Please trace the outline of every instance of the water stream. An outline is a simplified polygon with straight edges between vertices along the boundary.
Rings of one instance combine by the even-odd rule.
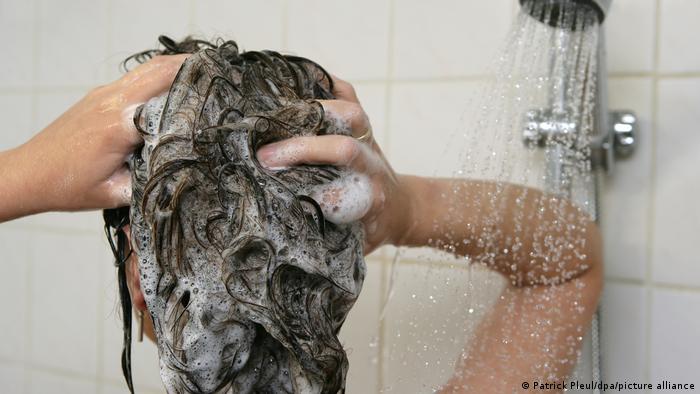
[[[587,225],[594,200],[592,193],[581,193],[592,181],[590,158],[597,120],[595,114],[599,27],[594,10],[550,1],[530,1],[524,3],[490,69],[487,77],[457,130],[447,142],[444,157],[458,159],[452,190],[442,197],[457,228],[435,240],[434,246],[447,252],[472,250],[468,258],[449,258],[444,254],[416,255],[409,251],[400,251],[391,269],[391,283],[384,311],[384,358],[382,392],[433,392],[453,376],[467,382],[524,379],[508,366],[530,362],[529,374],[556,379],[578,361],[587,327],[585,315],[591,314],[585,280],[571,279],[571,273],[588,262],[586,252],[591,240]],[[525,285],[539,274],[545,285]],[[572,198],[583,214],[572,214]],[[522,285],[513,287],[507,284],[517,277]],[[540,363],[528,358],[537,353],[542,355]],[[518,276],[523,269],[537,272]],[[512,265],[512,274],[503,269]],[[566,276],[566,284],[556,281]]]

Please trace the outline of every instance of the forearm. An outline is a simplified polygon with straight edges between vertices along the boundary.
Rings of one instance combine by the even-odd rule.
[[[81,156],[79,151],[81,144],[68,138],[62,138],[49,128],[61,126],[60,119],[19,147],[0,153],[0,222],[49,211],[70,210],[71,204],[79,205],[88,191],[83,187],[76,187],[76,184],[83,184],[89,169],[80,173],[76,168],[92,158],[86,155]]]
[[[411,199],[411,218],[409,224],[397,243],[403,246],[432,246],[459,255],[471,256],[473,262],[483,263],[508,277],[513,285],[557,284],[573,279],[591,268],[591,259],[585,258],[596,253],[601,248],[597,227],[585,213],[566,200],[555,198],[538,190],[512,184],[473,180],[461,180],[400,176],[401,181]]]
[[[37,180],[36,175],[32,172],[32,168],[26,161],[26,156],[21,147],[10,150],[0,152],[0,222],[2,222],[40,212],[42,207],[37,203],[41,200],[36,197],[41,192],[35,189]],[[39,167],[38,162],[35,167]]]

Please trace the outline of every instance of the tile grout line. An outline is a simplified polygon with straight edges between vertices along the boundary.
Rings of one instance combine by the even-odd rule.
[[[610,73],[608,77],[615,78],[636,78],[651,77],[655,77],[659,79],[675,79],[696,78],[700,78],[700,71],[674,72],[662,72],[652,71],[650,72],[632,72]]]
[[[696,285],[683,285],[674,283],[658,282],[651,282],[651,286],[655,289],[672,290],[679,292],[700,293],[700,286]]]
[[[653,61],[652,90],[652,122],[650,144],[651,142],[649,202],[647,215],[647,257],[645,274],[646,300],[646,306],[645,310],[646,314],[645,334],[646,338],[646,357],[645,373],[646,381],[651,381],[652,355],[652,340],[651,336],[652,328],[652,306],[654,294],[652,280],[652,267],[655,214],[656,195],[655,190],[656,186],[657,170],[657,151],[656,147],[659,123],[659,100],[658,96],[659,92],[659,80],[658,76],[660,60],[660,33],[661,29],[660,22],[661,5],[660,0],[655,0],[654,43],[653,52],[654,56]]]
[[[33,327],[33,293],[32,278],[34,270],[33,263],[34,258],[33,253],[30,253],[30,248],[27,246],[25,253],[27,258],[25,272],[25,308],[26,312],[25,319],[25,349],[24,353],[25,377],[24,388],[25,392],[29,392],[31,385],[31,381],[29,378],[33,349],[33,341],[32,337]],[[33,237],[27,232],[29,243],[31,243]]]
[[[645,286],[645,279],[640,279],[628,278],[620,277],[608,276],[604,278],[605,284],[610,283],[628,285],[633,285],[643,287]]]
[[[606,283],[612,283],[616,284],[638,286],[644,288],[648,285],[649,286],[656,289],[672,290],[681,292],[700,293],[700,286],[696,285],[687,285],[657,281],[651,281],[647,282],[646,279],[638,279],[619,277],[605,277]]]
[[[349,81],[353,84],[385,84],[390,83],[396,85],[421,84],[434,83],[457,82],[477,82],[487,80],[490,75],[480,74],[469,75],[440,77],[410,78],[379,78],[353,79]],[[69,85],[37,86],[33,85],[24,87],[0,87],[0,94],[5,95],[17,94],[46,93],[65,93],[86,92],[94,86],[89,85]],[[633,72],[611,73],[608,75],[609,79],[653,78],[660,80],[679,79],[693,79],[700,78],[700,71],[696,72],[682,72],[666,73],[644,72]],[[284,47],[288,44],[283,44],[283,51],[288,51]]]

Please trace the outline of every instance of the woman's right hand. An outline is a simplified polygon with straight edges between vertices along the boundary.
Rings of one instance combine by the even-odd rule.
[[[157,56],[110,84],[94,89],[24,145],[0,154],[0,222],[30,214],[54,210],[69,211],[109,208],[128,205],[131,191],[129,172],[125,164],[128,157],[142,141],[133,123],[134,110],[137,106],[169,89],[186,55]]]

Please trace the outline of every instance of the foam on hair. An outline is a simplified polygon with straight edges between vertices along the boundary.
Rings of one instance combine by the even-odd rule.
[[[337,335],[349,311],[359,295],[365,275],[362,226],[356,221],[370,197],[363,194],[339,204],[338,218],[327,219],[317,197],[324,188],[368,183],[357,174],[330,166],[302,166],[273,170],[262,167],[255,158],[256,149],[264,144],[296,136],[351,133],[348,128],[324,117],[323,107],[315,99],[332,99],[332,78],[318,65],[303,58],[268,51],[240,53],[234,41],[211,43],[189,39],[180,43],[161,37],[164,49],[140,53],[126,61],[142,61],[159,54],[192,53],[180,70],[168,94],[154,98],[139,109],[135,120],[146,141],[130,160],[133,188],[130,215],[133,247],[138,256],[141,284],[157,337],[163,382],[170,393],[270,392],[279,393],[336,393],[344,391],[348,360]]]

